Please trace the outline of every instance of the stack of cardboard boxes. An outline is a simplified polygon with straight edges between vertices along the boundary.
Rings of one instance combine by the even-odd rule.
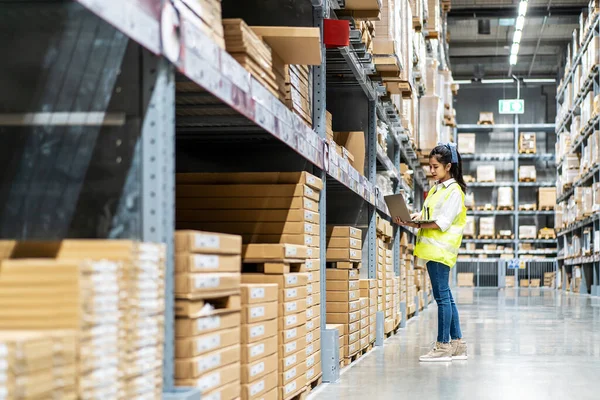
[[[78,398],[77,383],[76,344],[77,340],[75,331],[45,331],[39,330],[23,331],[16,330],[12,331],[0,331],[0,378],[0,393],[3,399],[23,399],[27,398],[62,399],[70,399],[74,400]]]
[[[244,264],[244,270],[258,270],[260,273],[243,273],[242,278],[243,283],[254,284],[272,283],[278,285],[278,298],[279,304],[276,325],[276,331],[278,338],[277,366],[279,398],[284,400],[295,396],[304,391],[306,386],[307,356],[307,299],[309,295],[307,288],[313,284],[308,284],[308,274],[304,272],[308,250],[306,246],[283,244],[250,244],[245,246],[243,254]],[[313,345],[311,356],[321,350]],[[311,367],[315,365],[313,356],[311,360]],[[314,337],[315,331],[309,332]]]
[[[192,231],[177,231],[175,237],[176,263],[175,285],[176,307],[176,344],[175,377],[177,386],[198,387],[204,398],[213,396],[223,399],[234,399],[240,396],[240,298],[241,240],[240,236]]]
[[[375,342],[376,338],[376,319],[378,299],[377,280],[375,279],[360,279],[360,293],[361,299],[366,298],[368,302],[369,328],[369,343],[371,344]]]
[[[260,283],[262,284],[241,284],[242,305],[241,318],[242,325],[241,348],[241,399],[252,399],[261,398],[267,400],[274,400],[278,398],[278,332],[277,328],[279,308],[279,288],[277,284]]]

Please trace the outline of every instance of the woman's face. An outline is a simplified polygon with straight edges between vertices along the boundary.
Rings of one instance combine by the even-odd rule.
[[[450,174],[449,173],[451,165],[450,163],[444,165],[435,157],[430,157],[429,162],[430,168],[434,179],[438,181],[443,181],[450,178]]]

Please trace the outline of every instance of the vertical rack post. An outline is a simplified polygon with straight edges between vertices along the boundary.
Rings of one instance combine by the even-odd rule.
[[[518,114],[515,114],[514,119],[514,162],[513,160],[514,168],[513,174],[514,196],[513,224],[514,236],[515,234],[513,243],[514,249],[514,257],[518,259],[519,237],[518,233],[519,229],[519,180],[518,176],[519,164],[519,118]]]
[[[401,232],[399,226],[393,223],[393,252],[394,272],[397,277],[401,276],[400,275],[400,238]],[[394,142],[394,147],[393,164],[396,169],[400,174],[400,150],[398,142]],[[401,187],[402,176],[398,176],[398,181],[395,187],[395,194],[400,193]]]
[[[372,100],[368,101],[368,125],[366,134],[367,144],[366,176],[369,182],[373,184],[373,187],[376,187],[377,128],[376,102]],[[377,275],[376,220],[376,207],[368,203],[368,212],[367,245],[368,275],[369,279],[376,279]]]

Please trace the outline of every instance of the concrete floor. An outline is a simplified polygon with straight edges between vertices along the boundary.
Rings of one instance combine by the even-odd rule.
[[[436,337],[437,307],[434,303],[417,318],[409,322],[406,328],[385,342],[385,346],[370,353],[343,373],[339,383],[325,385],[310,396],[310,400],[355,399],[367,400],[382,399],[523,399],[531,400],[540,399],[600,399],[600,300],[588,296],[568,295],[549,290],[527,289],[499,291],[495,289],[460,289],[455,294],[461,319],[463,334],[468,343],[470,360],[447,363],[419,363],[418,356],[428,351],[430,344]]]

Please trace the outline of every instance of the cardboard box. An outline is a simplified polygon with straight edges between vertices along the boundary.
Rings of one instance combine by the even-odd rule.
[[[207,399],[234,399],[239,397],[241,393],[241,389],[239,381],[235,381],[237,382],[232,382],[210,391],[211,392],[202,393],[202,398],[206,400]]]
[[[261,283],[252,284],[246,283],[241,283],[241,298],[243,304],[253,304],[264,303],[268,302],[277,301],[279,297],[279,288],[277,284]]]
[[[318,245],[319,241],[319,237],[317,233],[297,234],[281,234],[283,233],[273,234],[248,233],[246,234],[242,234],[242,238],[245,243],[253,242],[270,243],[286,243],[310,246]]]
[[[343,302],[327,302],[326,307],[328,313],[341,313],[356,312],[360,311],[360,300],[355,301]]]
[[[352,291],[359,291],[360,287],[358,280],[353,280],[339,281],[327,280],[326,284],[326,288],[327,292],[332,292],[339,291],[343,292]]]
[[[273,354],[276,354],[278,349],[278,339],[276,335],[275,335],[261,341],[247,344],[241,344],[241,360],[242,364],[248,364],[264,358]]]
[[[241,375],[241,384],[250,384],[272,372],[277,371],[277,354],[275,353],[271,355],[248,364],[242,364],[240,373]]]
[[[304,349],[306,344],[303,338],[298,339],[278,346],[278,355],[280,359],[294,354]]]
[[[357,352],[361,350],[360,347],[360,340],[357,341],[347,346],[345,346],[345,349],[346,357],[350,357],[357,353]]]
[[[221,272],[241,273],[241,256],[237,255],[219,255],[199,254],[177,253],[175,256],[175,272],[180,273]]]
[[[495,166],[491,165],[479,165],[477,168],[477,181],[480,182],[495,182],[496,180],[496,171]]]
[[[312,342],[306,344],[306,353],[307,357],[308,357],[314,354],[321,349],[321,342],[320,337],[318,338]]]
[[[320,259],[309,259],[305,261],[306,270],[312,272],[319,271],[320,267]],[[312,248],[309,248],[309,253],[311,249]]]
[[[307,304],[306,306],[307,300],[305,299],[301,299],[297,300],[289,301],[282,303],[280,303],[280,307],[279,316],[285,316],[302,312],[305,312],[307,309]]]
[[[259,304],[243,305],[241,312],[241,324],[251,324],[257,322],[274,319],[278,317],[279,311],[279,303],[276,301],[271,302]]]
[[[202,393],[211,391],[221,386],[240,380],[240,363],[234,363],[208,373],[197,379],[175,379],[175,385],[178,386],[197,387]]]
[[[289,370],[300,364],[304,364],[307,356],[306,355],[305,346],[296,353],[283,357],[284,356],[279,356],[278,364],[278,368],[279,372],[284,372]]]
[[[490,236],[495,237],[495,217],[481,217],[480,220],[480,226],[479,235],[482,236]]]
[[[326,319],[328,323],[348,324],[353,322],[360,321],[360,311],[356,312],[344,313],[326,313]]]
[[[312,331],[308,331],[306,335],[306,341],[307,345],[320,339],[321,336],[320,329],[313,329]]]
[[[292,314],[284,316],[278,318],[278,327],[279,331],[285,330],[290,328],[297,327],[301,325],[305,325],[306,321],[306,316],[305,312],[299,312],[301,313]]]
[[[347,149],[354,157],[354,160],[350,162],[351,166],[355,168],[361,175],[364,175],[366,150],[365,136],[365,132],[334,132],[334,138],[335,142]]]
[[[175,295],[186,298],[195,298],[205,296],[210,294],[226,292],[227,293],[239,293],[240,289],[240,282],[241,274],[237,273],[186,273],[175,275]]]
[[[360,288],[363,289],[373,289],[377,287],[377,280],[375,279],[360,279]]]
[[[242,251],[244,262],[262,261],[271,260],[286,260],[290,259],[299,260],[308,258],[308,247],[301,245],[287,244],[252,244],[244,245]],[[313,222],[318,223],[318,220]]]
[[[227,197],[235,198],[258,197],[293,197],[302,196],[318,202],[320,191],[314,189],[305,184],[290,184],[264,185],[258,184],[254,185],[250,184],[230,185],[212,185],[178,184],[176,187],[176,193],[177,199],[193,197],[198,198]]]
[[[200,209],[200,207],[195,207],[198,209],[176,209],[176,216],[178,222],[201,222],[205,223],[226,222],[230,223],[233,222],[309,222],[317,224],[320,222],[319,213],[314,211],[302,209],[265,209],[258,212],[254,209],[227,209],[223,210],[219,209]]]
[[[268,373],[263,377],[249,384],[242,384],[241,386],[242,398],[245,399],[252,400],[261,398],[267,399],[267,396],[262,395],[267,394],[273,391],[277,392],[276,388],[277,388],[278,375],[277,371],[273,371]],[[277,395],[275,395],[275,400],[277,399]]]
[[[556,187],[550,187],[546,188],[538,188],[538,208],[547,207],[554,208],[556,205]]]
[[[355,290],[353,291],[326,291],[326,299],[327,303],[334,302],[347,302],[359,300],[360,296],[360,290]]]
[[[228,347],[238,343],[240,343],[240,327],[228,329],[193,337],[177,339],[176,338],[175,345],[176,358],[194,357],[213,351],[222,347]]]
[[[216,315],[210,315],[205,317],[195,318],[177,318],[175,322],[175,332],[177,338],[184,338],[192,336],[196,336],[208,333],[240,326],[241,319],[239,311],[233,312]]]
[[[200,183],[207,184],[267,184],[271,185],[280,184],[304,184],[316,190],[322,190],[324,186],[321,179],[305,171],[300,172],[252,172],[232,173],[228,172],[222,173],[176,173],[176,180],[177,184],[196,184]]]
[[[534,225],[520,225],[519,228],[519,239],[536,239],[537,237],[537,227]]]
[[[235,345],[223,348],[217,350],[197,357],[191,358],[175,359],[175,375],[176,379],[192,379],[197,378],[211,371],[233,363],[240,363],[240,348],[239,343]]]
[[[297,327],[284,330],[278,332],[280,339],[280,344],[285,344],[303,337],[306,335],[306,325],[301,325]]]
[[[198,229],[199,226],[203,229],[220,230],[227,233],[237,233],[242,235],[244,242],[248,242],[245,237],[254,237],[253,241],[259,241],[256,235],[264,236],[275,235],[296,235],[307,234],[318,235],[320,225],[308,222],[215,222],[192,222],[182,221],[177,223],[178,226],[187,229]],[[264,243],[273,243],[271,242],[259,240]]]
[[[279,399],[288,399],[292,397],[295,393],[301,392],[305,388],[306,384],[306,376],[305,378],[306,367],[303,363],[286,372],[279,375],[279,383],[284,382],[283,386],[279,386]],[[285,379],[285,378],[292,375],[297,378]]]
[[[276,275],[272,275],[256,273],[244,273],[241,278],[243,283],[255,284],[266,283],[271,283],[278,284],[280,288],[294,288],[307,285],[308,281],[308,275],[305,273],[293,273]]]
[[[310,320],[307,320],[306,326],[306,330],[308,331],[312,331],[316,329],[320,328],[320,313],[316,313],[317,315],[316,317]],[[318,307],[313,307],[316,308]]]
[[[242,243],[240,236],[217,233],[213,233],[198,231],[186,231],[175,231],[175,250],[180,253],[183,252],[209,254],[240,255]]]
[[[326,277],[327,281],[334,281],[355,280],[359,280],[360,272],[358,269],[344,269],[326,268]]]
[[[287,302],[305,298],[307,298],[307,292],[306,287],[295,287],[291,288],[281,289],[279,292],[279,302]],[[309,305],[307,300],[307,306]]]
[[[458,151],[462,154],[475,154],[475,148],[476,134],[470,133],[460,133],[458,136]]]
[[[337,226],[327,225],[327,237],[349,238],[362,239],[362,230],[360,229],[349,226]]]
[[[519,169],[519,180],[523,181],[525,180],[536,181],[536,167],[533,165],[527,165],[525,166],[520,166]]]
[[[268,321],[263,321],[252,324],[247,324],[241,325],[241,343],[246,344],[258,342],[275,335],[277,333],[278,321],[276,320],[272,320]]]
[[[326,254],[327,260],[328,262],[339,261],[351,261],[360,262],[362,259],[362,251],[360,250],[345,248],[347,249],[328,248]]]
[[[194,210],[198,209],[213,210],[211,209],[232,210],[236,210],[240,209],[245,210],[305,210],[315,212],[319,211],[318,202],[302,196],[278,197],[270,197],[264,195],[260,197],[248,197],[244,198],[228,197],[210,197],[206,198],[202,197],[176,198],[176,202],[177,210],[183,210],[190,209]]]
[[[362,240],[350,237],[329,237],[327,240],[327,248],[355,249],[360,250],[362,249]]]

